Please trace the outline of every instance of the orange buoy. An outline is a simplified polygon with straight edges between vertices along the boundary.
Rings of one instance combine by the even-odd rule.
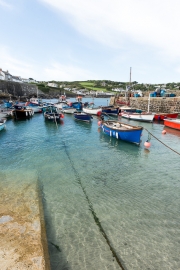
[[[100,126],[102,122],[103,121],[98,121],[98,126]]]
[[[162,134],[166,134],[166,130],[164,130],[163,129]]]
[[[60,118],[64,118],[64,115],[62,114],[61,113]]]
[[[101,111],[98,111],[97,114],[97,116],[101,116],[102,112],[101,114]]]
[[[152,145],[151,144],[149,141],[146,141],[144,144],[145,147],[148,148]]]

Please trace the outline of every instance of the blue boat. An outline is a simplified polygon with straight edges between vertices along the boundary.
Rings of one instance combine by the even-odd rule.
[[[100,126],[102,129],[104,133],[117,139],[133,143],[138,144],[140,144],[141,135],[142,133],[143,127],[139,126],[133,126],[122,122],[110,120],[106,120],[108,121],[101,121]]]
[[[113,115],[117,116],[119,112],[119,107],[109,106],[105,106],[107,107],[102,107],[102,114],[105,113],[103,114]]]
[[[74,114],[74,118],[77,120],[79,120],[87,122],[91,122],[91,121],[93,118],[91,115],[84,112],[75,112]]]
[[[78,102],[73,102],[69,103],[69,106],[75,108],[77,110],[81,111],[82,109],[82,102],[80,102],[76,101]]]
[[[8,101],[4,100],[4,107],[7,108],[11,108],[13,104],[13,102],[12,101]]]

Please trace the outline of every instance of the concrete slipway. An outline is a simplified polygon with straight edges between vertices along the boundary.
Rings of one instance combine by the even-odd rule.
[[[37,175],[33,172],[16,171],[0,172],[0,270],[24,270],[28,269],[39,270],[49,270],[50,268],[45,226],[40,192],[39,191]]]

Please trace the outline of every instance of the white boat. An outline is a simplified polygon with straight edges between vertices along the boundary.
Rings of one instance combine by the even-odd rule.
[[[70,107],[66,107],[62,108],[62,111],[63,113],[72,114],[77,111],[76,108]]]
[[[102,108],[100,107],[95,107],[95,105],[93,104],[88,105],[90,106],[84,107],[83,106],[83,111],[86,113],[94,115],[101,115],[102,111]]]
[[[12,117],[12,110],[9,111],[5,110],[1,110],[0,113],[0,118],[8,118]]]
[[[67,102],[65,101],[60,101],[56,103],[54,103],[54,105],[55,107],[61,110],[62,110],[63,106],[67,106]]]
[[[131,120],[134,120],[148,122],[153,122],[154,116],[155,115],[151,113],[141,112],[127,112],[123,111],[125,112],[121,112],[121,116],[124,118]]]
[[[0,130],[4,129],[5,127],[6,119],[0,119]]]

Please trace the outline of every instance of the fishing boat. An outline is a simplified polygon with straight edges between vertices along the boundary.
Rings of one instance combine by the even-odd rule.
[[[102,110],[102,114],[105,114],[117,116],[119,112],[119,107],[109,106],[101,106]]]
[[[77,120],[79,120],[87,122],[91,122],[91,121],[93,118],[91,115],[84,112],[75,112],[74,114],[74,118]]]
[[[167,118],[171,118],[176,119],[178,117],[178,113],[174,112],[175,113],[155,113],[154,118],[154,120],[161,121],[162,121]]]
[[[63,113],[72,114],[77,111],[76,108],[75,108],[68,106],[64,106],[62,109],[62,111]]]
[[[135,108],[133,108],[129,106],[122,106],[118,109],[120,110],[120,114],[123,112],[132,112],[130,113],[135,112],[138,110]]]
[[[45,120],[56,122],[60,122],[60,120],[64,118],[64,115],[61,113],[54,112],[50,112],[46,111],[45,113],[44,111],[44,116]]]
[[[0,119],[0,131],[4,129],[5,127],[6,119]]]
[[[34,111],[29,107],[24,105],[26,104],[16,104],[15,103],[14,108],[12,111],[13,117],[16,119],[29,118],[33,116],[34,115]]]
[[[139,126],[134,126],[117,121],[109,120],[105,121],[101,121],[100,126],[104,133],[117,139],[133,143],[138,144],[140,144],[141,135],[142,133],[143,127]]]
[[[42,99],[37,98],[39,97],[35,98],[34,97],[30,98],[30,103],[37,105],[43,104],[42,103]]]
[[[153,122],[154,116],[154,114],[145,112],[121,112],[121,117],[125,118],[129,120],[141,121],[146,122]]]
[[[77,96],[76,99],[76,101],[81,102],[82,102],[82,96]]]
[[[76,102],[69,102],[68,105],[69,106],[76,109],[76,110],[81,111],[82,109],[82,102],[78,101],[74,101]]]
[[[164,119],[164,125],[171,128],[175,129],[180,130],[180,119],[174,119],[166,118],[168,119]]]
[[[42,111],[42,106],[39,106],[38,104],[31,102],[26,102],[25,105],[26,106],[30,107],[34,112],[35,113],[41,113]]]
[[[83,107],[83,112],[94,115],[101,115],[102,111],[102,108],[101,107],[97,107],[93,104],[95,103],[90,103],[87,107]]]
[[[12,118],[12,110],[2,109],[0,109],[0,120],[2,118],[6,118],[7,119]]]
[[[60,101],[56,103],[54,103],[54,106],[61,110],[63,110],[61,109],[65,106],[68,106],[67,101]]]
[[[9,101],[4,100],[4,107],[7,108],[11,108],[13,104],[13,101],[9,100]]]

